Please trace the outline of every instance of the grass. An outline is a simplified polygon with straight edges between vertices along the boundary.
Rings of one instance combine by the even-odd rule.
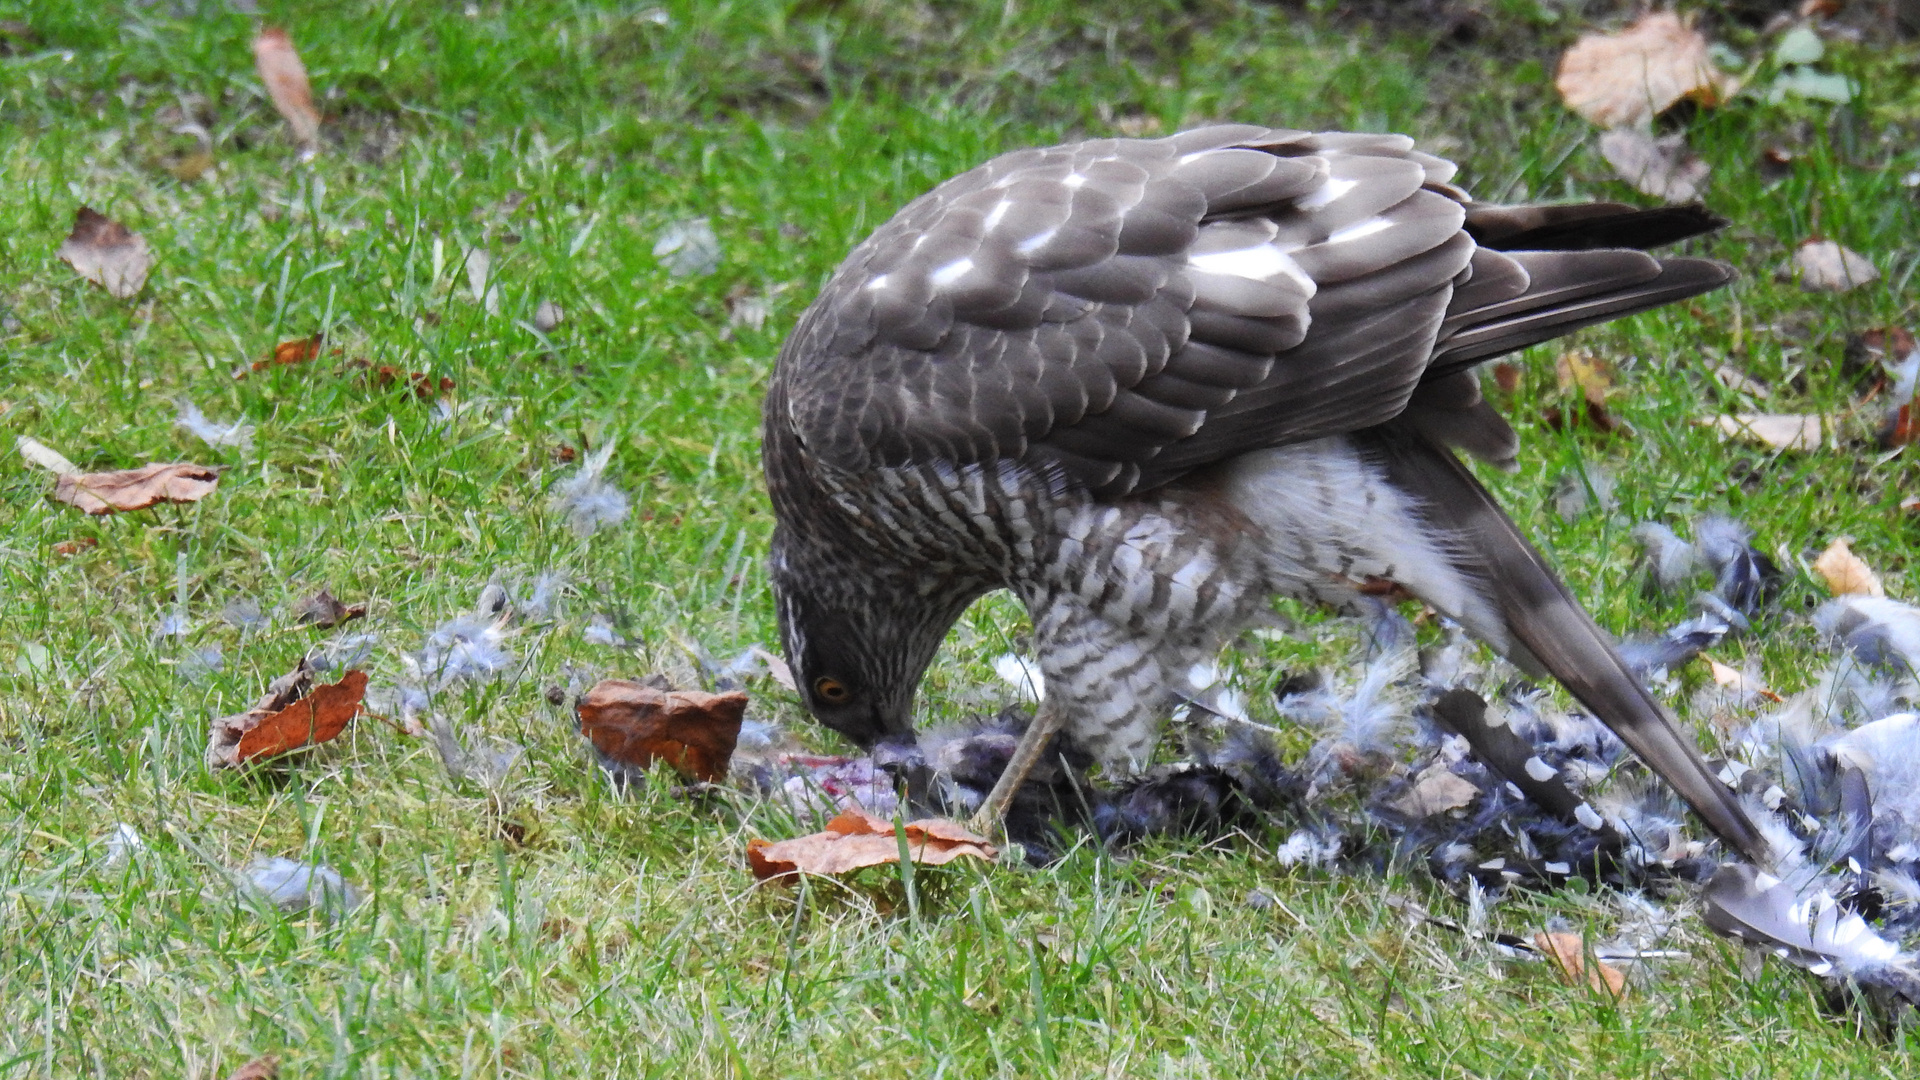
[[[556,698],[603,675],[698,677],[683,642],[722,656],[775,638],[761,556],[769,526],[757,465],[757,399],[782,336],[845,250],[917,192],[1005,148],[1119,130],[1167,130],[1216,118],[1404,130],[1441,145],[1485,198],[1628,197],[1550,90],[1551,58],[1579,29],[1567,6],[1506,2],[1472,49],[1433,40],[1420,23],[1363,25],[1320,4],[743,2],[264,5],[300,48],[328,117],[326,153],[301,166],[251,69],[252,20],[219,3],[0,3],[0,17],[31,26],[0,59],[0,429],[54,445],[85,468],[192,459],[228,470],[204,502],[92,520],[48,500],[49,478],[15,459],[0,475],[0,1076],[218,1076],[271,1051],[289,1076],[892,1075],[1386,1076],[1910,1075],[1912,1046],[1875,1042],[1821,1011],[1814,983],[1776,965],[1743,982],[1734,950],[1682,922],[1683,959],[1618,1006],[1396,914],[1390,895],[1457,910],[1417,872],[1344,879],[1280,869],[1268,838],[1075,854],[1054,870],[921,871],[917,918],[886,879],[784,892],[750,888],[744,841],[801,827],[766,806],[690,804],[663,784],[622,796],[587,761]],[[1509,402],[1527,445],[1521,474],[1490,477],[1608,627],[1660,629],[1684,607],[1633,588],[1631,523],[1729,511],[1791,558],[1847,533],[1899,596],[1913,596],[1912,458],[1857,449],[1785,457],[1727,444],[1694,421],[1743,404],[1709,375],[1728,362],[1773,388],[1757,408],[1787,412],[1845,405],[1847,334],[1913,319],[1916,51],[1886,42],[1835,48],[1827,63],[1868,87],[1853,107],[1744,98],[1692,118],[1689,138],[1716,168],[1710,204],[1737,224],[1701,248],[1743,267],[1736,288],[1580,339],[1617,365],[1631,440],[1547,430],[1536,417],[1564,399],[1542,348]],[[373,721],[286,767],[211,776],[201,762],[208,717],[240,710],[327,634],[292,625],[290,607],[320,586],[370,604],[375,682],[403,677],[403,656],[493,580],[519,591],[547,571],[573,583],[559,619],[515,634],[510,677],[454,689],[435,702],[468,738],[509,737],[529,751],[503,793],[448,780],[430,744]],[[989,666],[1021,634],[1021,613],[995,599],[962,621],[921,696],[930,718],[995,708],[1009,696]],[[224,870],[261,854],[325,862],[371,900],[338,923],[237,905]],[[124,303],[79,280],[52,255],[82,202],[141,231],[160,258],[145,293]],[[635,512],[624,526],[581,539],[548,501],[565,450],[607,444]],[[1742,644],[1783,692],[1806,685],[1825,652],[1799,610],[1819,593],[1797,573],[1782,610]],[[1809,295],[1772,278],[1794,243],[1818,232],[1872,256],[1883,281],[1841,296]],[[1605,936],[1621,916],[1604,898],[1571,893],[1505,901],[1493,921],[1522,934],[1558,918]],[[710,220],[723,254],[712,274],[672,278],[651,251],[661,230],[695,216]],[[1564,521],[1547,506],[1556,476],[1585,465],[1617,476],[1619,508]],[[252,450],[210,450],[173,425],[178,396],[259,427]],[[1233,662],[1254,687],[1340,653],[1326,643],[1249,645]],[[369,382],[355,359],[454,380],[444,401]],[[233,376],[282,340],[321,332],[321,361]],[[806,731],[796,702],[762,679],[753,712]],[[1764,183],[1755,162],[1767,145],[1799,155],[1789,178]],[[189,183],[166,171],[201,149],[200,125],[216,165]],[[123,821],[147,847],[113,864],[103,839]],[[729,297],[767,300],[764,327],[730,324]],[[637,644],[621,652],[582,637],[596,614]],[[265,629],[240,630],[220,617],[237,600],[269,613]],[[475,298],[466,263],[486,251],[495,301]],[[196,675],[184,660],[217,646],[223,669]],[[543,299],[567,312],[551,332],[532,328]],[[1765,43],[1732,24],[1722,33],[1749,57]],[[154,633],[175,612],[185,636]]]

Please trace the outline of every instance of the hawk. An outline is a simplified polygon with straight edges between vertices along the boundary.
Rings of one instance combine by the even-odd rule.
[[[1758,831],[1669,715],[1623,664],[1610,642],[1454,451],[1510,466],[1518,447],[1514,431],[1480,395],[1477,364],[1587,326],[1709,291],[1732,279],[1724,263],[1644,253],[1723,224],[1698,206],[1643,210],[1619,204],[1507,207],[1479,203],[1451,181],[1456,168],[1403,136],[1214,126],[1153,140],[1108,139],[1006,153],[918,197],[851,252],[798,323],[779,355],[764,404],[763,464],[776,519],[769,565],[784,647],[806,708],[860,746],[913,738],[911,707],[918,684],[950,626],[983,593],[1009,589],[1029,610],[1045,699],[981,815],[996,816],[1058,730],[1118,774],[1144,765],[1189,671],[1279,595],[1347,607],[1363,593],[1402,587],[1529,672],[1551,674],[1667,781],[1722,839],[1750,858],[1766,857]]]

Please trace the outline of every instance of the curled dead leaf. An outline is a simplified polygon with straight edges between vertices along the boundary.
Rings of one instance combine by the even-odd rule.
[[[1840,537],[1835,539],[1812,564],[1812,568],[1822,579],[1831,593],[1836,596],[1855,595],[1881,597],[1885,595],[1883,584],[1868,564],[1850,550],[1850,537]]]
[[[101,286],[115,299],[129,299],[140,293],[146,282],[153,260],[144,238],[123,225],[83,205],[76,212],[73,228],[58,250],[57,255],[83,277]]]
[[[258,73],[276,109],[287,122],[305,159],[318,151],[320,116],[313,104],[308,75],[285,29],[269,27],[261,30],[252,43]]]
[[[1880,273],[1871,260],[1831,240],[1809,240],[1796,249],[1790,264],[1792,275],[1797,277],[1803,289],[1810,291],[1844,292],[1877,279]]]
[[[246,1063],[239,1069],[229,1075],[226,1080],[276,1080],[278,1073],[278,1058],[274,1055],[264,1055]]]
[[[330,628],[365,616],[369,607],[364,603],[349,605],[342,603],[324,587],[296,607],[296,624]]]
[[[736,743],[749,696],[741,692],[714,694],[695,691],[671,691],[629,680],[601,680],[576,705],[581,732],[597,752],[604,767],[623,780],[661,760],[692,781],[715,782],[725,777]]]
[[[1604,405],[1613,388],[1611,364],[1583,352],[1574,351],[1561,354],[1555,361],[1556,378],[1561,389],[1578,389],[1585,400],[1596,405]]]
[[[1586,985],[1593,990],[1617,1001],[1624,997],[1626,990],[1626,977],[1620,970],[1595,957],[1589,965],[1581,935],[1562,932],[1538,932],[1533,935],[1533,946],[1552,963],[1561,979],[1569,986]]]
[[[779,685],[790,692],[797,693],[797,686],[789,666],[783,657],[756,646],[753,650],[754,654],[767,665],[768,675]]]
[[[185,503],[197,501],[215,490],[220,475],[216,469],[185,463],[155,463],[136,469],[94,473],[67,473],[58,477],[53,495],[56,500],[75,506],[93,515],[146,509],[162,502]]]
[[[1585,34],[1562,57],[1554,83],[1569,108],[1600,127],[1642,127],[1683,98],[1691,98],[1704,105],[1715,105],[1734,94],[1739,82],[1713,66],[1706,37],[1670,12],[1649,13],[1619,34]]]
[[[1392,809],[1410,818],[1419,819],[1467,806],[1481,794],[1480,789],[1470,781],[1454,772],[1444,762],[1437,762],[1419,774],[1405,793],[1389,804]]]
[[[1670,203],[1685,203],[1697,200],[1711,171],[1709,165],[1690,150],[1682,132],[1656,137],[1638,128],[1616,128],[1603,133],[1598,141],[1601,154],[1619,177],[1643,193]]]
[[[278,342],[268,357],[252,362],[249,367],[239,369],[234,373],[236,379],[243,379],[251,372],[258,372],[274,366],[287,366],[309,362],[320,356],[324,342],[324,334],[316,333],[309,337],[299,338]]]
[[[1827,418],[1816,414],[1764,414],[1742,413],[1721,416],[1701,421],[1712,425],[1729,437],[1760,444],[1775,450],[1808,452],[1822,449],[1833,426]]]
[[[829,822],[823,832],[775,843],[756,838],[747,844],[748,865],[758,880],[790,877],[797,874],[836,875],[871,866],[898,864],[904,835],[909,861],[924,865],[942,865],[964,857],[993,861],[999,852],[992,844],[953,822],[940,819],[922,819],[907,823],[898,830],[893,823],[856,809],[846,809]]]
[[[338,737],[362,709],[368,678],[364,671],[351,670],[337,683],[313,687],[314,670],[304,658],[294,671],[273,681],[260,701],[246,712],[216,719],[211,726],[207,756],[209,768],[234,768],[252,761],[280,756],[295,750],[324,743]]]

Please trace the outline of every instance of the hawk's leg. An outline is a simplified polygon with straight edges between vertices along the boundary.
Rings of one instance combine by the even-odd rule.
[[[1058,705],[1042,701],[1028,727],[1021,737],[1010,760],[981,806],[966,824],[969,830],[984,836],[992,836],[1001,830],[1007,810],[1020,788],[1063,726],[1064,712]]]

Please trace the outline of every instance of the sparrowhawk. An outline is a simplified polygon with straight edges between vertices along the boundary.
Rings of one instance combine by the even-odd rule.
[[[769,563],[785,650],[808,710],[859,745],[911,737],[914,692],[946,632],[975,598],[1007,588],[1027,606],[1045,687],[1044,702],[985,812],[996,811],[1054,733],[1063,729],[1113,771],[1144,764],[1189,670],[1278,595],[1348,606],[1363,592],[1400,586],[1526,669],[1552,674],[1664,777],[1733,848],[1761,860],[1766,850],[1748,816],[1453,449],[1509,465],[1518,447],[1514,431],[1481,396],[1475,365],[1566,333],[1714,289],[1732,278],[1723,263],[1643,253],[1721,224],[1697,206],[1642,210],[1618,204],[1507,207],[1478,203],[1451,181],[1456,168],[1402,136],[1214,126],[1155,140],[1105,139],[1003,154],[914,200],[847,256],[781,350],[764,404],[763,459],[777,521]]]

